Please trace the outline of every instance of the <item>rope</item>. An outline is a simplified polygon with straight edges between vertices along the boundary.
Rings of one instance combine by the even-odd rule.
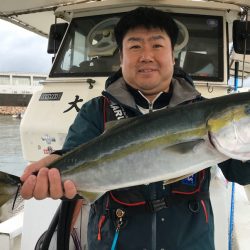
[[[228,249],[231,250],[232,250],[233,242],[233,237],[234,221],[234,213],[235,197],[235,184],[233,181],[232,185],[231,200],[230,216],[229,231],[229,240]]]

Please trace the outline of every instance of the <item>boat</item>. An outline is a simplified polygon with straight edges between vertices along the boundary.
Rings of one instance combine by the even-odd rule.
[[[13,118],[20,119],[24,116],[23,115],[22,113],[15,113],[17,114],[13,114],[12,117]]]
[[[205,97],[211,98],[236,92],[242,87],[238,83],[250,77],[250,55],[249,38],[246,42],[247,46],[243,46],[238,30],[242,29],[243,25],[250,24],[247,20],[250,20],[248,11],[250,4],[248,0],[152,0],[134,0],[72,1],[40,0],[34,1],[26,0],[24,6],[23,1],[8,1],[1,7],[0,18],[32,31],[48,38],[48,52],[54,54],[53,65],[47,78],[43,81],[41,89],[33,94],[21,123],[21,139],[24,158],[30,162],[36,161],[54,150],[61,148],[70,125],[77,114],[78,109],[83,103],[100,94],[104,87],[105,81],[109,74],[119,69],[119,57],[116,46],[112,38],[113,27],[124,13],[138,6],[153,6],[171,13],[179,26],[180,34],[175,51],[176,65],[181,67],[192,76],[196,87]],[[215,240],[216,250],[232,249],[232,232],[234,240],[234,249],[243,250],[249,249],[250,222],[250,187],[241,188],[236,185],[227,182],[214,165],[211,186],[211,196],[215,217]],[[49,199],[38,201],[32,199],[24,202],[24,210],[0,224],[0,244],[6,250],[34,250],[43,234],[48,228],[60,202]],[[83,208],[83,220],[78,222],[86,230],[88,207]],[[235,85],[229,85],[229,78],[235,78]],[[108,38],[104,34],[106,29],[110,31]],[[234,217],[234,231],[231,226]]]
[[[26,73],[8,72],[0,72],[0,106],[8,106],[15,107],[13,106],[23,107],[27,107],[31,98],[33,93],[36,91],[41,89],[41,86],[39,82],[40,82],[46,79],[47,75],[43,74]]]

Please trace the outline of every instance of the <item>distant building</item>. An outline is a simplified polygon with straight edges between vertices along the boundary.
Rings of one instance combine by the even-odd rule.
[[[41,89],[41,85],[40,82],[46,79],[47,75],[43,74],[27,73],[3,72],[0,72],[0,106],[27,106],[31,98],[32,94],[36,91]]]

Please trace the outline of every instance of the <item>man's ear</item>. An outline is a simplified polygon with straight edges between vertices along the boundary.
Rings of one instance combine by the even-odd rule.
[[[175,58],[174,51],[172,51],[172,57],[173,65],[175,65]]]

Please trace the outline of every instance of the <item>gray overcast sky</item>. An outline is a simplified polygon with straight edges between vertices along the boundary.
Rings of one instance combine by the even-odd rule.
[[[13,24],[0,19],[0,72],[13,72],[36,73],[44,73],[48,74],[51,66],[51,55],[47,54],[47,39],[43,37],[31,32],[24,29]]]

